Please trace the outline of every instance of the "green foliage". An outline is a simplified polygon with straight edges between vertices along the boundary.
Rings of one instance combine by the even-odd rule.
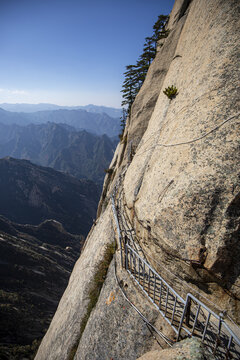
[[[14,360],[27,359],[32,360],[34,359],[41,341],[41,340],[37,339],[33,341],[31,345],[27,345],[7,344],[0,344],[0,359],[3,360]]]
[[[101,260],[97,266],[97,270],[93,279],[89,292],[88,297],[89,295],[89,302],[86,315],[82,321],[81,325],[80,334],[82,334],[84,330],[91,312],[95,306],[97,302],[101,289],[106,277],[108,269],[112,259],[115,252],[115,243],[112,243],[107,245],[105,251],[103,259]]]
[[[159,40],[168,36],[168,31],[166,31],[165,27],[169,17],[165,15],[159,15],[157,21],[153,27],[153,36],[145,38],[145,42],[143,48],[143,53],[139,57],[137,61],[136,65],[127,65],[124,74],[125,79],[121,90],[123,99],[122,106],[126,106],[126,112],[130,117],[131,108],[136,96],[140,89],[144,81],[149,67],[151,63],[155,57],[157,50],[157,43]]]
[[[80,337],[78,337],[75,342],[71,349],[71,350],[68,356],[67,360],[73,360],[77,350],[80,339]]]
[[[92,281],[88,295],[89,301],[86,313],[81,323],[80,329],[80,333],[73,346],[68,357],[68,360],[73,360],[78,347],[78,345],[85,328],[91,313],[97,302],[100,292],[105,280],[109,266],[111,262],[116,249],[116,243],[112,243],[107,245],[105,251],[103,259],[99,262],[97,266],[97,270]]]
[[[178,91],[176,87],[172,85],[173,86],[170,86],[166,88],[165,89],[163,92],[171,101],[178,93]]]
[[[121,121],[120,125],[121,127],[121,133],[117,136],[119,136],[120,142],[122,140],[126,124],[127,116],[127,110],[124,108],[122,108],[122,115],[120,119]]]

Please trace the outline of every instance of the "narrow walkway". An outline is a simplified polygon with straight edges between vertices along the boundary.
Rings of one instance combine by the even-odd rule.
[[[120,193],[116,202],[112,196],[112,207],[118,233],[119,244],[121,251],[121,259],[122,265],[146,295],[156,307],[175,332],[178,340],[191,336],[196,336],[202,340],[216,358],[220,360],[225,359],[240,359],[240,339],[225,322],[223,318],[223,313],[218,315],[215,313],[190,293],[188,293],[184,299],[157,273],[147,261],[142,250],[140,245],[136,240],[134,229],[131,228],[130,222],[123,210],[122,198],[122,194]]]

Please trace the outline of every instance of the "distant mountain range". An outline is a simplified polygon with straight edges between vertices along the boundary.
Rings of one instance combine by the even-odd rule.
[[[111,139],[105,135],[98,136],[84,131],[77,131],[72,127],[65,124],[61,124],[49,123],[38,125],[31,124],[26,126],[13,125],[5,125],[0,123],[0,158],[9,156],[20,159],[26,159],[43,166],[48,166],[60,171],[66,172],[80,179],[89,179],[101,185],[105,176],[104,169],[108,168],[117,144],[117,140]]]
[[[0,319],[0,359],[33,359],[34,353],[51,320],[68,281],[72,269],[89,230],[96,216],[97,205],[104,176],[111,160],[118,140],[119,126],[120,121],[113,109],[100,108],[90,105],[83,109],[65,109],[49,104],[40,104],[36,107],[26,104],[16,105],[17,112],[0,109]]]
[[[68,232],[85,236],[88,232],[95,218],[97,205],[99,194],[99,189],[93,182],[84,180],[79,180],[69,175],[57,171],[50,168],[34,165],[30,161],[8,158],[0,159],[0,192],[1,196],[0,207],[0,214],[12,221],[23,224],[31,224],[36,225],[48,219],[53,219],[62,223],[64,227]]]
[[[121,114],[122,114],[122,110],[118,108],[107,107],[103,106],[99,106],[91,104],[84,106],[61,106],[53,104],[44,103],[34,104],[26,104],[22,103],[16,104],[2,103],[0,106],[2,109],[13,112],[20,112],[29,113],[41,111],[58,110],[62,109],[71,110],[80,110],[78,109],[86,110],[87,112],[103,114],[104,113],[108,115],[113,118],[120,118]]]
[[[80,130],[84,129],[98,135],[102,135],[105,134],[109,136],[117,136],[120,132],[120,122],[119,118],[112,118],[105,113],[95,113],[80,109],[76,110],[68,110],[64,109],[56,110],[39,111],[31,113],[17,112],[11,112],[0,108],[0,123],[7,125],[15,124],[20,125],[37,124],[48,123],[46,122],[63,123],[71,126],[76,129]]]
[[[50,168],[35,165],[26,160],[20,160],[7,157],[0,160],[0,320],[0,359],[33,359],[34,352],[47,329],[68,281],[73,266],[78,257],[86,236],[95,219],[98,199],[100,194],[99,187],[89,180],[79,180],[74,177]],[[48,124],[58,129],[47,135],[61,138],[61,126],[54,124]],[[45,132],[44,125],[38,133]],[[83,131],[88,136],[97,137]],[[12,132],[20,130],[13,128]]]

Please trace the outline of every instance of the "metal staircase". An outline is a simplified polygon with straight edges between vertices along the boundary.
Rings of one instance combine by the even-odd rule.
[[[112,208],[117,228],[122,265],[143,291],[165,319],[171,326],[176,334],[177,341],[187,337],[195,336],[201,339],[215,357],[220,360],[225,359],[240,359],[240,339],[236,334],[224,320],[224,314],[217,315],[203,303],[189,292],[184,299],[173,289],[161,275],[157,273],[147,261],[139,244],[134,241],[134,232],[129,225],[127,217],[123,214],[122,197],[120,196],[116,207],[112,196]]]

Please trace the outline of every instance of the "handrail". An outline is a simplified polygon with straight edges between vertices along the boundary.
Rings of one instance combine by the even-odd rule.
[[[225,322],[223,318],[223,313],[222,315],[218,315],[209,308],[202,302],[190,293],[188,293],[186,297],[186,301],[191,298],[192,299],[199,304],[204,308],[217,319],[222,322],[222,324],[229,332],[233,337],[238,345],[240,346],[240,340],[234,333],[231,329]]]
[[[143,291],[159,311],[164,318],[171,326],[177,335],[177,342],[181,337],[181,331],[184,330],[187,336],[195,336],[200,337],[203,342],[209,347],[216,359],[240,359],[240,339],[234,332],[225,322],[223,318],[223,314],[218,315],[197,298],[190,293],[187,293],[185,301],[149,263],[138,254],[137,249],[134,250],[126,240],[126,236],[123,240],[121,235],[121,231],[118,219],[118,215],[113,196],[111,196],[113,214],[115,219],[119,242],[121,260],[121,264],[139,285]],[[131,241],[134,245],[133,237]]]
[[[128,244],[126,244],[126,247],[131,250],[131,252],[135,254],[136,256],[137,257],[152,271],[155,275],[159,277],[164,284],[165,285],[171,290],[173,294],[179,298],[181,302],[185,304],[185,300],[168,284],[157,272],[153,269],[149,263],[148,263],[138,255],[136,251]]]
[[[117,229],[119,244],[119,246],[121,250],[120,252],[121,262],[122,267],[123,267],[123,263],[122,250],[122,240],[121,233],[118,220],[117,215],[117,214],[114,202],[113,196],[111,196],[112,206],[113,213],[115,220]]]

